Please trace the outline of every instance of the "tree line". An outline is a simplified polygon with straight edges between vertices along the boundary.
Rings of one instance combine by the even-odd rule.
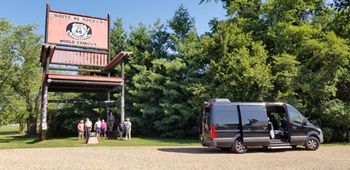
[[[227,15],[225,19],[213,19],[209,21],[210,31],[200,35],[196,31],[195,20],[182,4],[167,22],[163,23],[158,20],[152,25],[147,26],[142,23],[125,31],[121,18],[113,22],[111,33],[112,53],[114,54],[121,50],[133,51],[133,55],[128,58],[126,66],[126,115],[132,119],[135,135],[148,135],[166,137],[192,137],[198,135],[199,119],[202,103],[211,98],[227,98],[233,101],[278,101],[287,102],[295,106],[312,121],[322,128],[326,141],[349,141],[350,125],[350,76],[349,72],[350,46],[350,12],[348,0],[336,0],[332,1],[314,0],[305,1],[301,0],[224,0],[218,1],[202,0],[201,3],[222,3]],[[38,60],[40,48],[40,36],[33,34],[34,26],[15,26],[2,18],[0,25],[0,95],[1,99],[0,104],[0,121],[14,121],[35,128],[35,121],[38,117],[38,94],[40,87],[40,66]],[[76,129],[76,123],[83,117],[95,118],[104,117],[107,107],[100,103],[87,102],[72,104],[50,104],[48,118],[52,135],[60,136],[74,134]],[[80,98],[105,100],[104,95],[92,94],[64,94],[56,93],[50,98]],[[113,97],[117,104],[109,107],[119,115],[119,95],[118,90]]]

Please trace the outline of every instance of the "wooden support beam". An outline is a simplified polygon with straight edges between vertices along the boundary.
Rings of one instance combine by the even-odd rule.
[[[125,57],[132,54],[131,52],[122,51],[120,52],[105,66],[105,70],[108,71],[109,71],[115,68],[115,67],[118,63],[122,62],[122,61],[124,58]]]
[[[122,84],[121,87],[122,85],[121,100],[121,120],[120,118],[121,123],[123,123],[125,119],[125,83],[124,80]],[[123,80],[124,78],[124,72],[125,70],[124,61],[122,61],[121,66],[122,75],[121,76]]]

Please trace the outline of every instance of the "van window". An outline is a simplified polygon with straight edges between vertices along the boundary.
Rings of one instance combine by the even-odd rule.
[[[221,127],[222,129],[231,128],[238,128],[239,123],[239,119],[238,115],[237,106],[232,104],[220,104],[214,103],[212,107],[211,120],[211,124],[213,124],[217,126],[219,130]]]
[[[297,110],[293,107],[289,105],[286,107],[288,108],[288,112],[290,117],[291,122],[299,124],[301,124],[301,122],[302,122],[299,114],[300,114],[298,110]]]
[[[242,119],[242,123],[243,129],[253,129],[258,128],[262,126],[267,126],[268,122],[266,109],[265,106],[261,105],[241,105],[240,108]]]

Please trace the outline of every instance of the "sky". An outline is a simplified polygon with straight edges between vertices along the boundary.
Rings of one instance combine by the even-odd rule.
[[[120,0],[6,0],[1,2],[0,11],[0,18],[5,18],[16,25],[31,24],[36,24],[38,27],[36,33],[43,35],[45,28],[45,4],[49,2],[51,10],[60,11],[79,14],[106,18],[108,12],[110,15],[113,22],[117,17],[121,18],[124,24],[124,28],[128,30],[132,26],[136,26],[140,23],[147,25],[152,25],[159,17],[161,23],[165,23],[172,18],[176,9],[182,4],[188,9],[191,16],[195,18],[197,30],[199,34],[202,34],[209,30],[208,22],[213,18],[225,19],[225,11],[222,6],[222,2],[214,3],[215,2],[199,4],[200,0]]]

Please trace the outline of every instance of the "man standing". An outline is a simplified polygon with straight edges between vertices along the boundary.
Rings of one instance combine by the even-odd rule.
[[[127,118],[125,124],[126,138],[126,140],[131,139],[131,133],[132,123],[131,123],[129,118]]]
[[[111,110],[107,118],[108,126],[108,138],[111,138],[114,125],[115,119],[115,118],[112,111]]]
[[[95,123],[94,128],[94,129],[96,133],[97,139],[99,139],[101,132],[101,121],[99,117]]]
[[[92,127],[92,122],[88,119],[90,118],[86,118],[85,125],[86,140],[86,142],[87,144],[90,136],[90,134]]]

